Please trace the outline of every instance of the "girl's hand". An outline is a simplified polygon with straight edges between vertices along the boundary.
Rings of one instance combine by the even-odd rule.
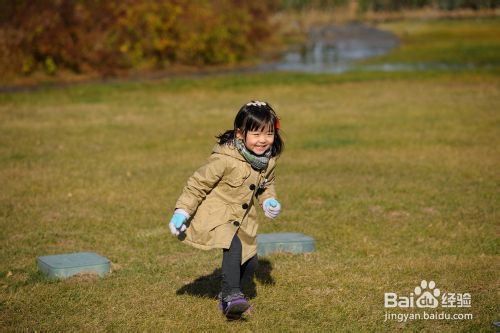
[[[176,209],[170,221],[169,226],[171,232],[174,236],[178,236],[181,232],[184,232],[187,228],[185,224],[189,218],[189,214],[187,214],[184,210],[180,209]]]
[[[281,210],[281,206],[279,202],[274,198],[267,198],[263,203],[263,208],[265,215],[266,216],[273,219],[277,217],[280,214]]]

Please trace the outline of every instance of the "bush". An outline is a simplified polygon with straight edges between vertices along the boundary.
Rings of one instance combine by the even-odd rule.
[[[464,8],[468,8],[476,10],[486,8],[495,8],[499,5],[500,1],[498,0],[439,0],[437,1],[439,8],[449,10]]]
[[[414,9],[429,6],[438,7],[442,9],[452,10],[468,8],[471,9],[496,8],[500,1],[498,0],[357,0],[362,11],[372,10],[373,11],[396,11],[404,9]]]
[[[319,9],[325,9],[344,6],[347,6],[350,0],[281,0],[281,8],[285,10],[301,10],[310,8]]]
[[[62,68],[77,72],[99,72],[103,74],[111,74],[118,70],[136,68],[160,68],[177,64],[188,65],[206,65],[236,63],[255,56],[274,31],[268,21],[269,13],[276,9],[272,0],[266,1],[247,2],[235,0],[196,1],[182,0],[125,0],[120,2],[99,0],[5,0],[0,2],[0,70],[28,74],[38,70],[43,70],[51,74]]]

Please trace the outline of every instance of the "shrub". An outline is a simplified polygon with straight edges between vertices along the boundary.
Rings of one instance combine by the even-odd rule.
[[[158,68],[177,64],[190,65],[206,65],[236,63],[255,56],[272,34],[273,30],[268,21],[269,13],[277,8],[272,0],[251,2],[235,0],[196,1],[184,0],[124,0],[119,2],[99,0],[5,0],[0,2],[0,70],[28,74],[38,70],[43,70],[51,74],[61,68],[79,72],[99,72],[105,75],[113,73],[118,70],[136,68]]]
[[[405,9],[414,9],[429,6],[438,7],[442,9],[452,10],[468,8],[472,9],[491,8],[495,8],[499,5],[499,0],[357,0],[362,11],[372,10],[375,11],[395,11]]]

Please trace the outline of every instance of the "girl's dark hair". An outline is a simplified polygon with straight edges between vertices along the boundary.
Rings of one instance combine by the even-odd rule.
[[[230,143],[235,138],[237,129],[241,130],[245,139],[248,131],[254,131],[262,129],[270,125],[274,130],[274,141],[271,150],[271,156],[274,157],[280,155],[284,148],[284,142],[280,135],[279,123],[279,119],[271,106],[266,102],[251,101],[241,107],[234,120],[234,128],[226,131],[216,137],[220,145]]]

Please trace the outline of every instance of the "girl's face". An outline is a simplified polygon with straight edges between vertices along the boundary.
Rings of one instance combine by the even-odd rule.
[[[243,140],[243,135],[242,131],[240,130],[237,131],[237,138],[242,139],[247,149],[257,155],[261,155],[265,153],[271,147],[274,142],[274,133],[273,129],[269,126],[270,127],[264,127],[258,130],[252,131],[248,131],[246,134],[246,138]]]

